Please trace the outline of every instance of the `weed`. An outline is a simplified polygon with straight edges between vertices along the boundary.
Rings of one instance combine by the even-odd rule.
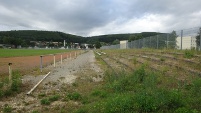
[[[10,105],[5,104],[3,109],[3,113],[11,113],[12,111],[12,107],[8,106]]]
[[[143,65],[142,67],[135,71],[134,74],[135,75],[136,75],[138,83],[139,82],[143,82],[144,79],[146,75],[145,70]]]
[[[78,85],[75,81],[74,83],[73,81],[72,86],[77,87]]]
[[[103,90],[95,90],[90,94],[93,96],[97,96],[101,98],[103,98],[107,97],[107,92],[106,92]]]
[[[43,98],[45,99],[41,99],[41,101],[40,101],[42,105],[50,105],[50,100],[47,98]]]
[[[137,64],[137,60],[134,56],[133,60],[133,64]]]
[[[82,108],[83,109],[78,109],[78,110],[74,112],[76,113],[88,113],[87,110]]]
[[[194,51],[189,50],[185,50],[184,54],[184,58],[192,58],[194,55]]]
[[[82,104],[86,104],[90,103],[89,99],[90,98],[86,96],[82,98],[81,102]]]
[[[32,111],[32,113],[41,113],[37,110],[33,110],[35,111]]]
[[[122,94],[124,95],[119,94],[121,95],[114,95],[114,97],[112,97],[108,98],[105,104],[103,104],[105,109],[104,110],[103,112],[108,113],[125,113],[130,112],[134,110],[134,102],[133,97],[128,94]]]
[[[44,97],[47,95],[43,93],[39,94],[38,95],[39,98]]]
[[[20,86],[22,85],[21,76],[19,72],[14,72],[12,78],[12,82],[11,89],[12,91],[16,91],[16,92],[20,91]]]
[[[13,72],[12,77],[12,82],[11,82],[12,84],[10,85],[8,77],[4,78],[0,83],[0,98],[4,97],[5,96],[10,96],[14,94],[14,92],[19,92],[20,90],[20,88],[22,84],[21,78],[21,74],[18,72]]]
[[[196,110],[192,110],[188,108],[184,107],[180,107],[182,108],[178,108],[175,112],[176,113],[198,113],[198,111]]]
[[[82,98],[80,94],[77,92],[73,92],[75,93],[71,93],[67,94],[67,98],[71,100],[80,100]]]
[[[164,62],[165,60],[166,59],[162,57],[161,56],[160,61]]]
[[[58,95],[52,95],[54,96],[50,96],[49,99],[50,102],[56,101],[61,97]]]

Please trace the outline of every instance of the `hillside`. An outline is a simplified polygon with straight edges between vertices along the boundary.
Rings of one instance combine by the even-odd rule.
[[[113,41],[118,40],[128,40],[130,41],[139,39],[145,37],[153,36],[158,34],[162,34],[161,33],[153,32],[144,32],[140,33],[136,33],[120,34],[113,34],[103,35],[97,36],[87,37],[88,39],[88,41],[93,40],[98,40],[98,41],[112,44]]]
[[[114,42],[118,43],[118,41],[123,40],[128,40],[130,41],[138,39],[145,37],[156,35],[161,33],[153,32],[145,32],[139,33],[121,34],[112,34],[96,36],[89,37],[85,37],[69,34],[57,31],[46,31],[28,30],[15,30],[11,31],[0,31],[0,44],[8,44],[15,45],[16,48],[19,45],[23,46],[21,47],[36,46],[30,42],[33,41],[50,42],[60,42],[61,46],[64,39],[68,44],[73,43],[82,43],[95,44],[98,42],[100,42],[110,44],[114,44]]]
[[[15,30],[13,31],[1,31],[0,34],[0,42],[2,42],[3,37],[7,37],[20,38],[23,40],[36,41],[53,41],[53,42],[55,41],[60,42],[64,40],[66,40],[68,42],[76,42],[80,43],[85,41],[85,37],[84,39],[83,37],[70,34],[62,33],[64,32],[52,31],[45,31],[29,30],[21,30],[17,31]]]

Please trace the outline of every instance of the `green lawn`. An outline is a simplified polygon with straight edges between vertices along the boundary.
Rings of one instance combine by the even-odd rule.
[[[52,54],[65,52],[69,52],[71,50],[59,49],[0,49],[0,55],[1,59],[3,57],[12,57],[27,56],[42,55]]]

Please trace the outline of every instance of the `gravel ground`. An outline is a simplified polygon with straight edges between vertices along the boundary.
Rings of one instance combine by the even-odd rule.
[[[42,84],[46,84],[50,82],[55,82],[60,81],[59,84],[66,83],[73,83],[76,78],[76,76],[74,74],[83,69],[86,67],[88,68],[88,64],[94,71],[99,72],[100,72],[100,68],[93,62],[95,62],[95,58],[94,54],[92,50],[89,51],[80,55],[75,58],[69,59],[64,60],[62,64],[59,62],[58,61],[55,68],[53,68],[53,65],[51,65],[45,68],[49,68],[51,70],[49,75],[42,83]],[[32,85],[35,84],[45,76],[45,75],[36,76],[28,75],[23,77],[23,83],[31,83]]]
[[[6,104],[10,105],[14,110],[14,112],[31,112],[32,109],[41,109],[40,99],[38,98],[38,94],[40,94],[45,93],[46,95],[51,94],[51,93],[56,91],[57,92],[64,93],[60,91],[65,84],[70,84],[74,82],[77,77],[83,75],[77,74],[80,73],[87,72],[84,70],[91,70],[95,72],[95,76],[97,74],[98,77],[91,77],[95,82],[97,81],[101,81],[102,76],[103,72],[95,62],[95,58],[94,54],[92,50],[87,51],[89,52],[85,52],[75,58],[69,59],[64,60],[62,64],[60,63],[62,62],[57,62],[55,69],[54,67],[53,69],[53,65],[51,65],[45,68],[49,68],[51,70],[49,76],[35,89],[31,95],[26,95],[26,94],[36,83],[42,79],[45,75],[34,76],[32,75],[27,75],[23,77],[23,84],[27,84],[27,88],[22,92],[18,94],[14,97],[9,97],[5,98],[1,101],[0,102],[0,107],[2,107]]]

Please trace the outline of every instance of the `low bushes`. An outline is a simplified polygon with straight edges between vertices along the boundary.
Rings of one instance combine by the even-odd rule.
[[[0,80],[0,98],[4,97],[5,96],[9,96],[14,94],[18,92],[20,92],[22,83],[21,78],[21,74],[18,72],[13,72],[12,75],[12,81],[10,84],[8,77],[4,78],[5,79]]]
[[[79,111],[88,112],[116,113],[123,112],[125,113],[142,112],[191,112],[195,113],[201,111],[200,104],[201,98],[201,79],[193,80],[192,84],[186,84],[182,87],[178,86],[173,88],[171,87],[165,86],[161,83],[162,75],[151,72],[146,71],[144,65],[138,69],[130,75],[126,75],[122,74],[121,76],[116,77],[112,77],[113,75],[106,75],[111,76],[106,79],[107,84],[101,89],[95,90],[91,93],[92,98],[100,97],[100,99],[90,103],[77,110]]]
[[[59,95],[55,94],[57,95],[53,95],[47,98],[40,99],[42,100],[40,101],[42,105],[50,105],[52,101],[53,102],[59,100],[60,96],[61,95]]]

